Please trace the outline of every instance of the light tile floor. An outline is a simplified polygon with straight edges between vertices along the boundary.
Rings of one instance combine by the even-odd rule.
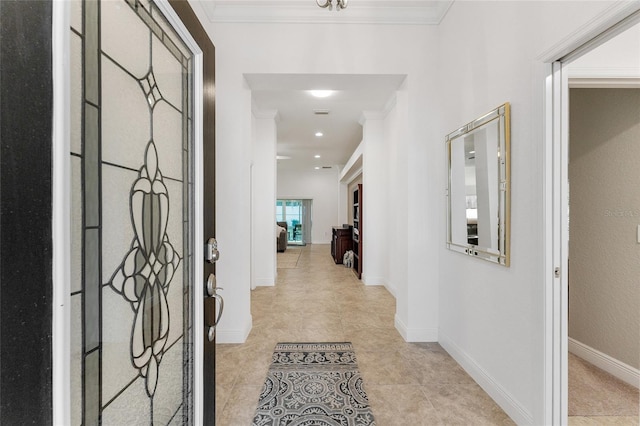
[[[275,344],[290,341],[349,341],[353,343],[365,386],[378,426],[395,425],[505,425],[513,423],[495,403],[437,343],[405,343],[394,327],[395,299],[385,288],[364,286],[349,269],[333,263],[328,245],[305,246],[295,269],[279,269],[276,287],[260,287],[252,292],[253,329],[245,344],[217,344],[216,381],[216,424],[220,426],[231,425],[250,425]]]

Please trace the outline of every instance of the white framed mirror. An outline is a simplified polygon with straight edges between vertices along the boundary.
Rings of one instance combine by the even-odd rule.
[[[497,263],[506,266],[510,265],[510,103],[505,103],[492,111],[452,132],[446,136],[448,158],[447,223],[447,248],[471,256]]]

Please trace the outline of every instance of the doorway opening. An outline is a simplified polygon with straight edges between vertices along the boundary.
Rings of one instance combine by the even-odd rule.
[[[569,165],[570,199],[569,203],[568,344],[568,417],[638,417],[638,375],[640,347],[640,290],[637,286],[637,277],[640,273],[640,265],[637,261],[637,226],[640,215],[640,191],[635,183],[640,179],[637,163],[640,151],[640,85],[636,88],[573,88],[570,78],[570,124]]]
[[[313,200],[309,199],[278,199],[276,202],[276,220],[279,222],[287,222],[287,239],[288,245],[293,245],[304,246],[309,242],[311,233],[311,213]]]
[[[568,417],[638,417],[638,395],[640,340],[640,292],[636,284],[640,269],[637,259],[637,227],[640,214],[640,192],[633,183],[640,179],[635,160],[640,156],[640,68],[640,25],[635,25],[568,64],[569,90],[569,134],[568,177],[569,184],[568,285]],[[624,72],[601,71],[610,67]]]
[[[546,400],[545,415],[548,424],[566,424],[568,416],[569,324],[569,88],[570,64],[640,22],[640,4],[625,4],[610,9],[590,24],[590,28],[566,40],[546,58],[548,63],[546,85],[545,117],[546,125],[546,170],[545,174],[547,242],[545,260],[549,274],[545,274],[547,331],[546,340],[549,349],[546,360],[547,364],[546,389],[549,396]],[[626,53],[637,58],[638,49]]]

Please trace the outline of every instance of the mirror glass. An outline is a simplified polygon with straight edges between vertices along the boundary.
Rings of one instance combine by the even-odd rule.
[[[449,175],[448,188],[448,224],[447,247],[455,251],[508,266],[509,262],[509,205],[510,201],[509,166],[509,104],[507,103],[446,136]]]

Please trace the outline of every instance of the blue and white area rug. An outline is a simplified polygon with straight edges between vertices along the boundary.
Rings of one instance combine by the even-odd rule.
[[[253,426],[375,426],[375,422],[357,365],[352,343],[278,343],[275,348],[272,362],[267,375],[253,421]]]

